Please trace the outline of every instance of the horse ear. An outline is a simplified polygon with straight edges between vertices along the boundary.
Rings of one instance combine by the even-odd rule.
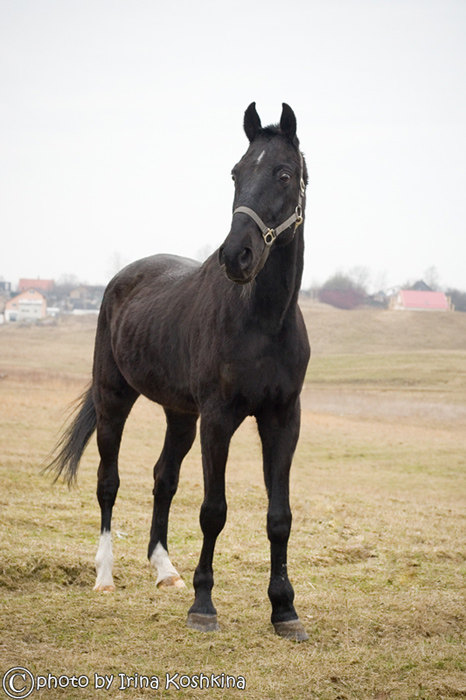
[[[282,103],[282,113],[280,121],[280,130],[284,133],[292,142],[296,136],[297,124],[295,115],[293,111],[289,105],[285,103]]]
[[[245,111],[243,124],[246,135],[251,143],[258,134],[261,129],[261,122],[256,110],[255,102],[252,102]]]

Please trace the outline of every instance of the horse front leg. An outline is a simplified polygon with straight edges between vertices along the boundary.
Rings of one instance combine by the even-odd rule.
[[[267,530],[271,554],[271,572],[268,593],[272,606],[271,620],[278,635],[297,641],[303,641],[309,638],[299,619],[293,604],[294,592],[288,577],[287,566],[287,550],[292,518],[289,500],[289,475],[293,456],[299,435],[300,419],[300,407],[299,398],[285,406],[270,406],[256,416],[262,442],[264,475],[269,501],[267,517]]]
[[[195,571],[193,581],[195,592],[195,600],[189,611],[187,622],[189,627],[202,631],[211,631],[219,629],[216,610],[213,604],[211,594],[214,583],[213,570],[213,558],[216,541],[226,522],[227,506],[225,495],[225,470],[230,440],[237,424],[232,425],[230,420],[221,421],[220,410],[215,417],[210,419],[201,416],[201,427],[200,432],[202,452],[204,483],[204,498],[200,512],[200,523],[203,534],[203,543],[198,565]]]

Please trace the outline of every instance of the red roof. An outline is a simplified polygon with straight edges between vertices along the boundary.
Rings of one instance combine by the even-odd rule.
[[[54,280],[46,279],[29,279],[23,278],[19,280],[19,286],[18,284],[19,291],[25,291],[32,288],[38,290],[46,292],[53,290],[54,286]]]
[[[449,310],[449,303],[446,295],[442,292],[408,290],[407,290],[400,290],[400,301],[403,307],[409,309],[438,310]]]

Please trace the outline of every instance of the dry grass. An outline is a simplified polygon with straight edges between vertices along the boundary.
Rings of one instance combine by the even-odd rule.
[[[273,635],[266,592],[269,568],[265,521],[266,501],[261,473],[260,448],[253,421],[247,421],[233,439],[228,470],[229,517],[216,551],[214,596],[222,627],[219,633],[203,635],[184,627],[192,595],[191,582],[201,543],[198,514],[202,496],[199,444],[188,454],[172,512],[170,535],[171,552],[189,587],[185,592],[158,591],[145,558],[151,511],[151,467],[161,449],[164,422],[159,408],[140,399],[128,421],[121,452],[121,486],[114,516],[116,594],[93,594],[93,560],[98,538],[99,513],[95,497],[96,448],[93,441],[82,463],[78,488],[70,491],[40,475],[38,467],[52,445],[66,407],[85,385],[91,362],[94,324],[82,321],[41,328],[0,328],[0,389],[3,408],[0,511],[1,672],[20,664],[37,674],[116,674],[108,697],[119,695],[117,673],[158,675],[163,685],[166,673],[225,673],[247,677],[246,690],[158,690],[160,696],[271,699],[415,698],[434,699],[466,696],[464,649],[465,502],[465,314],[414,314],[406,327],[407,315],[384,312],[339,312],[308,306],[305,311],[315,352],[305,393],[301,440],[295,459],[292,480],[293,526],[289,560],[298,609],[311,641],[297,646]],[[99,694],[91,686],[85,690],[41,691],[32,697],[92,698]],[[156,691],[127,689],[124,698],[152,697]],[[430,341],[420,344],[428,325]]]

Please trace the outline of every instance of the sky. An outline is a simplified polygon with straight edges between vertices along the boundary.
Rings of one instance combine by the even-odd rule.
[[[230,170],[248,148],[242,125],[244,110],[254,100],[263,125],[279,122],[282,102],[290,104],[296,115],[301,146],[308,165],[310,179],[307,196],[304,288],[323,282],[336,272],[362,272],[373,289],[393,287],[431,275],[444,287],[466,288],[466,1],[460,0],[231,0],[0,0],[0,277],[15,284],[20,277],[62,278],[71,275],[90,284],[105,284],[121,265],[160,251],[202,259],[219,246],[229,232],[233,191]]]

